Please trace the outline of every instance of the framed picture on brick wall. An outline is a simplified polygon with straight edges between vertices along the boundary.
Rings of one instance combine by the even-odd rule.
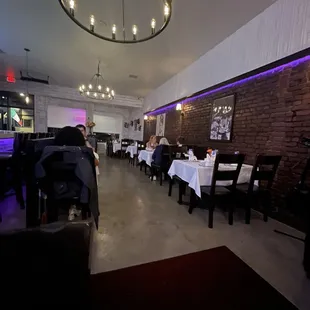
[[[232,141],[232,133],[234,113],[235,103],[235,95],[230,95],[232,96],[228,96],[214,100],[211,111],[210,128],[210,140],[215,141]]]
[[[159,114],[161,115],[157,115],[156,124],[156,136],[163,137],[165,133],[165,126],[166,114]]]

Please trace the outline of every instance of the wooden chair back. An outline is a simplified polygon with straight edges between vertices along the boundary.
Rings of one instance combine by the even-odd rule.
[[[184,157],[183,153],[187,153],[187,146],[182,146],[182,147],[175,145],[171,146],[170,147],[171,159],[183,159]]]
[[[251,176],[249,184],[248,192],[252,192],[253,190],[254,185],[255,181],[266,181],[267,183],[267,190],[271,189],[272,184],[278,168],[279,164],[281,160],[282,156],[278,155],[273,156],[271,155],[262,155],[258,154],[256,157],[256,160],[252,170]]]
[[[231,185],[232,191],[236,189],[237,182],[241,169],[243,162],[244,164],[245,155],[243,154],[217,154],[214,165],[214,167],[211,186],[211,196],[214,195],[215,191],[216,183],[218,181],[232,181],[232,187]],[[229,165],[236,165],[236,169],[232,170],[220,170],[220,164]]]
[[[127,139],[122,139],[121,142],[121,149],[122,151],[126,150],[129,145],[131,144],[131,140]]]
[[[146,143],[145,143],[142,141],[137,141],[137,150],[140,151],[145,149],[146,147]]]

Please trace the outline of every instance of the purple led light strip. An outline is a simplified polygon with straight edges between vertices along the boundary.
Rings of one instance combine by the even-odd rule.
[[[277,73],[288,67],[294,67],[299,65],[300,64],[310,60],[310,55],[301,58],[285,64],[279,66],[265,71],[251,76],[237,81],[220,87],[206,92],[192,97],[189,97],[183,100],[181,100],[165,107],[157,109],[146,114],[147,115],[151,115],[164,113],[165,111],[169,110],[174,107],[179,103],[183,104],[193,100],[213,94],[220,91],[240,85],[248,82],[252,80],[263,76],[270,75]]]

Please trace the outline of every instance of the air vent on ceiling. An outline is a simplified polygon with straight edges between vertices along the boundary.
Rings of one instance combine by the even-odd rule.
[[[5,54],[5,53],[1,48],[0,50],[0,54]]]
[[[131,74],[130,73],[129,78],[133,79],[137,79],[139,77],[136,75]]]

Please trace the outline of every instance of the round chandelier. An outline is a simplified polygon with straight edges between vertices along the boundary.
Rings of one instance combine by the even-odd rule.
[[[100,72],[100,62],[99,60],[98,66],[97,73],[93,75],[93,76],[88,85],[85,86],[84,84],[79,87],[79,90],[80,94],[91,99],[102,100],[110,100],[114,99],[115,95],[115,93],[113,89],[105,84],[104,78]]]
[[[77,11],[78,0],[59,0],[60,5],[73,22],[86,31],[92,35],[104,40],[112,42],[129,44],[133,43],[137,43],[147,41],[157,36],[162,32],[163,32],[168,25],[171,19],[172,11],[172,0],[159,0],[163,2],[163,18],[162,22],[156,21],[155,18],[152,18],[148,27],[149,34],[144,37],[139,38],[138,33],[138,26],[135,24],[132,25],[131,30],[131,35],[127,35],[126,31],[125,14],[125,0],[121,0],[122,8],[121,15],[122,25],[118,25],[114,24],[111,27],[111,32],[107,35],[97,32],[96,29],[97,20],[95,14],[96,13],[90,15],[88,24],[83,23],[77,16],[78,9]],[[161,27],[156,27],[158,23]],[[118,32],[118,28],[121,30]]]

